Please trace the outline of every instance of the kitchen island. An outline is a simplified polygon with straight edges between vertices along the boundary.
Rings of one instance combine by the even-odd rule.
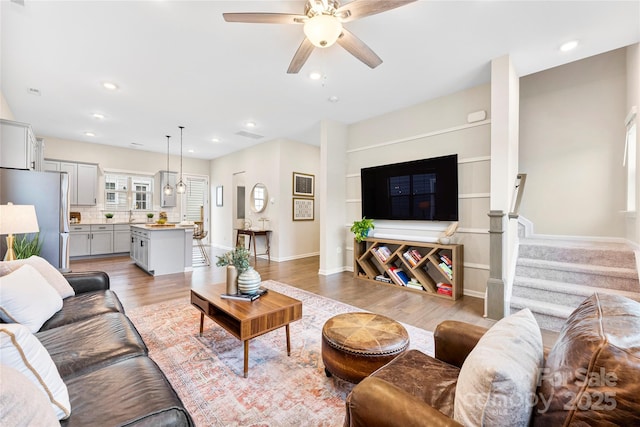
[[[179,273],[192,270],[192,252],[193,226],[181,226],[173,224],[166,224],[162,226],[154,224],[140,225],[131,225],[131,245],[130,256],[138,266],[151,275],[161,275]]]

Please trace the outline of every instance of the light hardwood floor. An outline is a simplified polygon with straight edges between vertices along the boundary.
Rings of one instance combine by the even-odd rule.
[[[263,280],[271,279],[355,306],[368,311],[376,312],[417,327],[431,331],[443,320],[454,319],[490,328],[495,322],[483,317],[483,300],[467,296],[455,301],[407,291],[354,278],[352,273],[347,272],[324,276],[319,275],[319,257],[310,257],[298,260],[282,262],[269,261],[258,258],[256,268]],[[192,272],[159,276],[155,277],[147,274],[135,265],[128,256],[122,256],[76,260],[71,261],[72,271],[85,271],[98,270],[107,272],[111,280],[111,288],[117,293],[126,309],[188,296],[192,284],[218,283],[225,281],[225,269],[215,266],[215,256],[224,252],[213,248],[211,252],[213,263],[211,267],[194,267]],[[555,341],[557,334],[543,330],[543,338],[545,345],[550,346]]]

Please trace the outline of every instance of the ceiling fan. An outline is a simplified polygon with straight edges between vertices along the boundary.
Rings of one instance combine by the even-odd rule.
[[[302,24],[305,36],[290,64],[287,73],[292,74],[298,73],[315,47],[325,48],[337,43],[358,59],[371,68],[375,68],[382,63],[382,59],[368,46],[342,25],[351,21],[390,10],[417,0],[355,0],[341,6],[337,0],[306,0],[304,14],[268,13],[222,13],[226,22],[285,24]]]

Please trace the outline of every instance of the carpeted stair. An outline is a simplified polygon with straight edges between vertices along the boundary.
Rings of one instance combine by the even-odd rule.
[[[577,240],[568,240],[521,238],[510,304],[511,313],[528,307],[534,314],[541,328],[558,332],[565,320],[582,301],[594,292],[619,294],[640,301],[640,290],[634,250],[628,244]]]

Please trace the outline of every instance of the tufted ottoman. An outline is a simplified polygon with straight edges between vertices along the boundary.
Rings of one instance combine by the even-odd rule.
[[[385,316],[372,313],[355,312],[337,315],[327,320],[323,327],[322,334],[322,356],[327,376],[335,375],[337,377],[352,383],[357,383],[408,349],[409,345],[409,336],[405,328],[398,322]]]

